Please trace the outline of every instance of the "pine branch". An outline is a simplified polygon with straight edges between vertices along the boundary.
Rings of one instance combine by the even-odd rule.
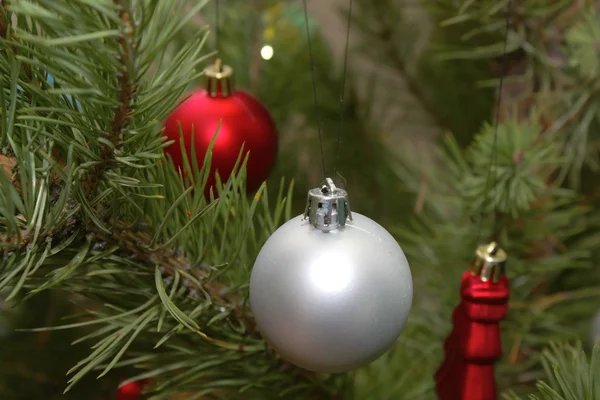
[[[102,248],[117,246],[121,249],[123,258],[134,260],[150,268],[158,264],[164,276],[171,280],[182,271],[190,278],[184,278],[182,284],[188,289],[188,295],[197,298],[203,295],[215,305],[227,305],[229,309],[233,309],[236,316],[248,329],[248,334],[256,338],[260,337],[250,310],[244,299],[239,293],[230,291],[221,281],[210,279],[211,272],[209,266],[203,263],[196,265],[180,250],[162,249],[153,252],[152,247],[156,245],[143,227],[139,229],[128,227],[117,221],[113,221],[110,225],[113,226],[113,231],[108,234],[102,231],[93,232],[95,244]],[[238,349],[244,351],[241,343]]]
[[[3,169],[6,175],[7,176],[11,178],[13,177],[14,169],[16,165],[16,161],[14,157],[9,156],[1,154],[0,155],[0,165]]]
[[[590,357],[584,352],[580,344],[576,345],[558,344],[552,343],[543,353],[542,361],[545,372],[545,379],[538,381],[537,386],[538,391],[526,397],[530,400],[568,400],[597,399],[600,394],[600,346],[594,346]],[[503,397],[508,400],[517,400],[525,398],[509,393]]]
[[[333,399],[344,379],[317,376],[283,362],[267,349],[256,329],[247,304],[247,284],[252,263],[265,238],[289,216],[292,208],[283,199],[292,195],[282,187],[272,208],[263,187],[253,199],[246,196],[243,173],[218,186],[220,201],[208,204],[201,190],[193,192],[175,168],[163,159],[160,122],[183,94],[189,83],[201,75],[195,70],[205,59],[200,54],[207,32],[197,29],[183,47],[171,54],[172,41],[187,21],[207,3],[200,1],[179,18],[173,16],[183,8],[182,2],[138,1],[136,11],[125,8],[126,1],[48,0],[20,0],[10,5],[19,22],[9,43],[21,52],[17,58],[13,53],[0,63],[9,90],[4,90],[2,119],[13,123],[5,133],[17,163],[16,174],[23,190],[15,194],[16,185],[2,179],[2,192],[12,195],[0,204],[0,228],[14,236],[16,247],[5,253],[0,266],[0,288],[10,287],[9,299],[50,290],[81,294],[94,303],[94,308],[83,307],[87,318],[55,329],[95,327],[76,341],[96,341],[89,354],[71,369],[68,389],[97,369],[101,377],[114,368],[134,365],[154,381],[157,400],[178,393],[227,393],[231,399],[276,392],[287,398]],[[186,176],[196,178],[192,187],[200,188],[210,166],[210,151],[205,166],[185,165]],[[56,195],[50,184],[52,170],[59,175]],[[31,79],[20,72],[19,62],[34,71]],[[44,85],[43,89],[32,83],[39,78]]]
[[[9,29],[11,21],[11,15],[4,5],[4,4],[0,2],[0,42],[4,42],[8,39]],[[30,80],[33,78],[32,72],[27,64],[22,64],[22,71],[26,78]],[[9,46],[4,45],[4,50],[7,54],[10,50],[15,56],[19,53],[15,45]]]
[[[100,154],[101,162],[93,167],[84,185],[87,193],[92,192],[103,178],[105,171],[109,168],[112,161],[122,139],[122,133],[131,117],[132,111],[131,106],[134,98],[135,90],[134,84],[135,78],[135,50],[136,46],[134,34],[135,34],[130,12],[127,5],[124,0],[114,0],[115,5],[119,7],[119,17],[122,23],[121,32],[118,38],[120,53],[118,58],[122,65],[122,69],[118,74],[119,92],[117,96],[120,105],[116,108],[112,122],[111,121],[110,131],[106,131],[108,143],[104,142],[100,142]]]
[[[0,36],[2,39],[6,39],[8,30],[8,24],[10,23],[10,19],[8,11],[2,3],[0,3]]]
[[[427,96],[413,76],[407,71],[406,61],[401,55],[399,51],[391,40],[391,27],[382,26],[379,32],[380,40],[386,44],[385,48],[387,56],[390,62],[399,75],[402,77],[407,89],[423,108],[431,118],[436,126],[442,129],[447,129],[450,123],[443,118],[432,105]]]
[[[511,312],[503,330],[506,334],[507,357],[500,366],[501,385],[530,383],[540,370],[538,359],[542,341],[548,339],[569,340],[576,336],[596,307],[600,284],[592,269],[595,265],[592,255],[600,240],[598,233],[599,214],[575,192],[548,183],[562,164],[560,144],[542,136],[537,117],[533,114],[527,121],[515,116],[502,122],[495,140],[495,126],[486,124],[471,147],[463,151],[451,137],[446,142],[446,147],[441,153],[441,167],[431,171],[430,180],[437,183],[431,186],[422,214],[406,228],[398,230],[405,252],[415,268],[427,268],[416,281],[417,291],[429,302],[434,302],[437,311],[429,324],[433,325],[437,318],[452,314],[445,306],[455,301],[456,291],[447,291],[448,281],[455,281],[472,257],[473,248],[483,239],[492,235],[492,213],[500,210],[501,227],[498,238],[510,255],[510,277],[522,283],[511,290]],[[412,183],[411,190],[418,191],[417,169],[408,167],[401,176]],[[494,145],[497,149],[495,163],[490,166]],[[491,167],[489,185],[487,174]],[[435,299],[427,298],[430,293]]]
[[[99,349],[72,370],[71,386],[79,381],[92,368],[106,370],[122,365],[120,359],[126,356],[120,342],[130,336],[139,324],[140,330],[131,340],[138,335],[147,341],[156,335],[150,326],[158,324],[157,332],[168,332],[155,347],[164,347],[166,351],[153,352],[157,360],[142,364],[146,371],[130,380],[156,378],[161,396],[186,390],[193,394],[195,386],[203,383],[196,389],[213,387],[210,381],[205,383],[200,375],[194,378],[196,361],[193,351],[181,353],[177,350],[182,339],[188,349],[203,349],[200,353],[225,351],[220,357],[219,365],[228,363],[235,369],[246,363],[243,359],[250,357],[265,365],[257,371],[252,369],[237,377],[241,385],[258,385],[263,374],[282,374],[278,379],[288,382],[280,389],[286,391],[295,387],[313,399],[336,399],[336,386],[322,380],[318,375],[305,371],[269,354],[263,354],[265,347],[257,330],[246,302],[244,293],[231,287],[218,278],[213,278],[216,268],[203,263],[194,263],[181,248],[165,247],[148,234],[149,225],[128,225],[118,219],[105,223],[113,228],[111,234],[81,223],[77,238],[71,243],[74,250],[84,245],[86,261],[81,259],[77,271],[68,265],[52,272],[55,282],[46,282],[40,289],[34,281],[28,284],[36,291],[46,288],[85,288],[85,295],[101,303],[115,304],[106,316],[97,312],[91,312],[92,320],[55,328],[62,329],[102,323],[115,324],[107,336],[104,327],[97,330],[106,335],[100,343],[111,343],[105,350]],[[133,307],[128,299],[148,298],[151,294],[146,289],[129,291],[126,287],[112,295],[103,293],[120,289],[108,280],[91,278],[96,265],[101,265],[102,276],[114,275],[114,279],[121,280],[120,275],[129,271],[133,280],[137,276],[150,276],[155,266],[159,266],[161,283],[169,293],[167,302],[173,307],[181,310],[181,318],[193,325],[197,319],[203,331],[190,326],[185,329],[178,328],[178,320],[173,321],[160,317],[161,303],[156,301],[156,295],[149,298],[145,305]],[[214,318],[222,319],[222,315],[226,317],[224,326],[243,326],[245,331],[242,336],[227,334],[228,329],[210,327]],[[220,197],[230,202],[239,196],[237,179],[230,189],[219,188]],[[179,366],[177,374],[170,376],[171,362]],[[189,312],[182,306],[191,307],[202,312]],[[266,200],[266,194],[253,200],[255,206],[261,197]],[[246,212],[245,208],[233,207],[240,213]],[[228,215],[230,204],[222,209]],[[122,303],[129,304],[129,308],[117,306]],[[207,214],[203,217],[208,220],[215,218]],[[219,339],[208,332],[221,334]],[[172,362],[167,354],[176,355]],[[120,272],[110,272],[116,267],[120,268]],[[54,328],[43,328],[39,331],[50,330]],[[68,239],[62,237],[59,244]],[[106,289],[101,288],[106,281]],[[178,377],[186,377],[183,382]]]
[[[368,46],[379,46],[382,61],[391,66],[402,80],[409,92],[431,119],[435,126],[446,130],[451,125],[435,108],[415,76],[411,74],[407,65],[407,60],[416,61],[420,54],[414,47],[414,41],[405,36],[405,32],[418,30],[417,25],[408,22],[403,10],[405,6],[404,2],[391,1],[374,3],[369,1],[359,1],[357,5],[358,10],[355,14],[361,16],[355,18],[355,24],[362,30],[364,35],[371,36]],[[402,40],[407,42],[399,42]]]

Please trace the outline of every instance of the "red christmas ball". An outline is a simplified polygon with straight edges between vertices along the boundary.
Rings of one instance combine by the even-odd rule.
[[[174,140],[173,144],[164,149],[173,159],[175,165],[183,170],[184,161],[181,149],[181,137],[188,157],[191,162],[193,141],[198,166],[201,167],[210,144],[216,134],[216,139],[212,149],[212,157],[210,173],[205,189],[206,195],[215,184],[215,173],[218,172],[222,182],[228,181],[243,146],[244,156],[250,152],[246,168],[246,186],[248,191],[256,190],[268,176],[275,163],[278,149],[278,139],[275,125],[268,111],[256,98],[241,90],[232,90],[232,69],[226,66],[221,68],[218,61],[216,65],[206,69],[207,83],[206,87],[195,92],[168,116],[164,126],[164,134],[168,140]]]
[[[137,400],[140,398],[145,381],[137,381],[135,382],[131,382],[124,385],[118,388],[116,396],[116,400]]]

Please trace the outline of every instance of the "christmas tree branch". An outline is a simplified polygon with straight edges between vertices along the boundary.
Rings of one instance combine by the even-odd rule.
[[[118,74],[119,91],[117,97],[119,105],[116,109],[111,123],[110,132],[107,132],[107,137],[108,143],[104,141],[100,143],[100,154],[101,162],[93,167],[84,185],[89,194],[99,183],[118,149],[119,143],[122,139],[122,134],[133,111],[131,107],[135,91],[134,82],[136,81],[135,70],[135,35],[133,23],[128,6],[124,0],[113,0],[119,11],[119,17],[122,23],[121,32],[118,38],[120,53],[118,57],[122,67]]]
[[[600,392],[600,347],[595,345],[589,357],[583,350],[581,344],[573,345],[551,343],[548,349],[544,350],[542,357],[542,363],[544,367],[545,379],[537,382],[537,391],[526,397],[530,400],[569,400],[592,399],[596,398]],[[507,400],[519,400],[525,398],[512,392],[503,397]]]
[[[140,263],[148,268],[157,265],[161,266],[162,279],[170,284],[176,279],[181,279],[181,284],[192,298],[200,298],[203,294],[211,307],[216,312],[224,307],[232,311],[230,322],[235,325],[240,324],[245,327],[245,333],[243,341],[238,343],[228,343],[203,335],[199,335],[205,340],[212,344],[235,352],[250,353],[262,352],[266,348],[261,344],[262,338],[257,329],[249,307],[243,296],[237,291],[233,291],[220,281],[210,278],[211,272],[210,268],[204,264],[194,266],[189,259],[179,250],[162,250],[155,252],[147,251],[152,242],[148,234],[141,230],[121,229],[117,225],[114,234],[108,235],[98,231],[94,236],[97,245],[102,248],[117,246],[121,249],[117,255]],[[292,377],[299,382],[307,381],[315,385],[310,398],[321,399],[339,399],[331,390],[332,388],[320,381],[317,375],[299,368],[281,359],[277,359],[276,364]],[[145,373],[131,379],[131,381],[148,378],[149,374]],[[252,345],[253,340],[260,344]],[[194,345],[192,339],[189,345]]]
[[[433,266],[416,280],[417,290],[428,304],[433,300],[440,315],[451,315],[452,310],[445,304],[455,304],[456,291],[447,292],[443,286],[458,280],[472,258],[475,245],[491,237],[493,222],[491,215],[496,211],[503,215],[504,222],[497,238],[510,255],[509,276],[523,284],[511,289],[511,304],[518,312],[510,312],[502,331],[508,332],[504,341],[510,351],[499,367],[502,385],[512,382],[529,383],[542,367],[534,361],[542,349],[539,338],[550,337],[568,340],[576,336],[597,307],[589,298],[598,296],[598,280],[591,269],[594,265],[591,257],[598,242],[598,215],[593,208],[584,206],[577,192],[547,184],[561,166],[560,143],[544,138],[536,114],[527,119],[520,119],[516,116],[508,117],[500,125],[496,136],[494,124],[486,124],[470,148],[462,150],[452,138],[447,139],[445,148],[440,153],[443,167],[432,170],[429,180],[436,182],[425,201],[425,206],[418,219],[405,228],[396,231],[414,268]],[[410,166],[398,173],[410,183],[411,190],[418,191],[417,167]],[[437,316],[421,324],[436,326]],[[528,362],[526,370],[515,367]],[[490,165],[496,147],[496,161]],[[452,237],[462,237],[459,245]],[[434,292],[435,301],[426,294]],[[487,174],[491,167],[491,177],[488,183]],[[568,276],[569,284],[563,281]]]
[[[10,20],[8,12],[4,4],[0,3],[0,38],[1,36],[4,40],[5,39],[7,35],[8,27]]]
[[[180,246],[188,242],[183,233],[176,233],[182,240],[172,248],[147,232],[156,224],[131,225],[119,220],[105,222],[111,228],[111,235],[92,226],[81,229],[70,247],[59,252],[56,257],[74,258],[66,254],[77,250],[83,258],[75,270],[69,265],[54,270],[49,282],[40,276],[31,276],[24,286],[37,291],[50,288],[79,292],[85,287],[85,296],[97,303],[110,306],[97,310],[88,310],[89,320],[52,328],[42,328],[38,331],[99,326],[87,339],[102,337],[92,354],[73,369],[69,389],[92,370],[101,370],[101,376],[111,369],[127,365],[139,357],[146,357],[151,347],[153,357],[135,363],[144,371],[130,379],[154,378],[157,385],[150,390],[159,390],[164,399],[173,394],[205,390],[211,393],[220,392],[229,393],[234,399],[240,387],[258,391],[262,386],[261,377],[268,374],[271,389],[283,392],[298,390],[309,398],[322,399],[335,398],[338,386],[316,375],[297,368],[265,352],[265,346],[256,329],[246,302],[247,292],[239,286],[246,278],[223,273],[229,266],[218,266],[198,261],[198,256]],[[272,220],[264,187],[247,207],[235,204],[245,199],[241,178],[232,177],[227,186],[218,189],[220,201],[199,207],[199,211],[188,216],[190,201],[203,203],[203,194],[191,196],[169,219],[168,225],[181,230],[177,221],[179,213],[200,222],[197,226],[190,226],[190,237],[198,238],[205,237],[211,242],[218,242],[234,233],[246,251],[240,253],[234,249],[237,259],[221,254],[239,268],[250,261],[269,232],[261,228],[259,238],[253,235],[252,210],[262,204],[259,220],[265,221],[271,227],[279,225],[279,218],[288,218],[289,208],[276,219]],[[232,379],[231,371],[246,370],[231,383],[232,389],[219,388],[218,377]],[[159,169],[168,174],[167,182],[175,181],[176,172],[171,165],[159,165]],[[214,364],[207,382],[207,370],[195,368],[209,361]],[[171,182],[163,193],[178,193],[182,182],[173,187]],[[153,204],[167,206],[172,203],[154,200]],[[275,204],[284,204],[281,191]],[[229,215],[232,209],[240,215],[234,218]],[[203,247],[202,241],[194,240],[194,244]],[[157,287],[158,293],[149,286],[150,282]],[[47,259],[51,265],[57,262]],[[252,367],[247,367],[250,358]]]
[[[3,3],[0,3],[0,40],[6,44],[8,38],[11,21],[11,15]],[[22,71],[27,79],[32,79],[32,74],[30,69],[27,64],[22,64]],[[15,57],[18,53],[17,47],[13,45],[11,46],[7,46],[3,46],[5,52],[11,51]]]
[[[149,268],[159,265],[164,278],[168,277],[172,281],[179,273],[183,276],[182,285],[186,287],[190,296],[195,297],[205,296],[215,307],[220,304],[233,309],[236,316],[248,329],[252,336],[259,338],[251,313],[243,297],[238,293],[230,291],[220,280],[210,280],[211,269],[205,264],[194,265],[181,250],[175,250],[163,249],[152,251],[153,242],[150,236],[143,230],[137,230],[122,226],[118,221],[110,225],[113,226],[113,232],[109,234],[99,230],[93,234],[96,245],[102,247],[118,246],[123,253],[123,257],[137,261]],[[238,350],[243,350],[243,344],[233,346]]]
[[[353,22],[365,37],[365,42],[371,47],[368,52],[379,55],[372,61],[391,66],[398,75],[409,92],[427,114],[431,122],[439,128],[446,129],[451,125],[437,110],[415,76],[409,70],[407,59],[414,63],[414,67],[418,67],[418,62],[421,50],[417,48],[414,40],[415,31],[422,30],[419,24],[413,24],[409,22],[404,10],[406,6],[403,2],[387,1],[374,3],[369,1],[358,0],[356,5],[357,11]],[[373,45],[378,49],[375,53]]]

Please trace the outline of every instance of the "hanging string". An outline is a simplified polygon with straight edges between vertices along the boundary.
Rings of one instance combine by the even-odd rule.
[[[317,126],[320,148],[321,156],[321,160],[324,178],[327,178],[326,173],[325,158],[324,154],[322,134],[321,127],[321,122],[319,114],[318,98],[317,93],[315,74],[315,68],[311,45],[309,24],[308,17],[307,0],[303,0],[305,21],[307,40],[311,71],[312,84],[313,88],[314,106],[314,110]]]
[[[353,1],[349,0],[349,4],[347,20],[347,26],[342,78],[342,85],[340,97],[340,118],[337,137],[336,148],[336,155],[333,173],[333,180],[337,175],[337,168],[339,159],[340,151],[341,134],[343,127],[344,117],[343,106],[345,95],[347,68],[349,48],[349,43]],[[315,115],[317,120],[317,127],[320,146],[323,175],[327,178],[326,171],[321,124],[319,113],[318,98],[316,84],[314,58],[312,52],[308,17],[307,0],[303,0],[305,21],[309,55],[311,67],[311,72],[314,100]]]
[[[478,231],[478,242],[480,242],[483,228],[483,216],[488,200],[490,190],[489,186],[492,180],[492,174],[494,180],[492,186],[494,190],[492,200],[493,235],[498,230],[496,189],[497,191],[497,173],[495,170],[497,167],[497,141],[500,118],[503,85],[506,72],[506,68],[507,50],[509,33],[510,19],[509,12],[512,0],[508,0],[505,10],[505,25],[504,48],[501,60],[501,66],[496,109],[496,118],[495,122],[491,158],[487,176],[484,195],[484,200],[482,206],[483,211],[480,220],[480,225]]]
[[[219,57],[220,43],[220,13],[219,6],[220,0],[215,0],[215,49],[217,53],[217,57]]]
[[[345,47],[344,56],[342,78],[342,85],[340,97],[340,119],[338,129],[336,148],[336,156],[335,160],[334,167],[333,179],[336,179],[339,160],[340,150],[341,135],[343,127],[344,119],[344,109],[343,107],[345,95],[347,68],[349,48],[350,35],[352,14],[352,7],[353,1],[349,0],[349,5],[347,17],[347,26]]]

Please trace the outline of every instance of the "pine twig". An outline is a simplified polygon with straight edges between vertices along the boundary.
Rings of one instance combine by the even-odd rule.
[[[410,94],[415,98],[426,113],[431,116],[436,126],[446,129],[449,125],[436,110],[428,99],[426,94],[410,75],[404,59],[400,54],[400,50],[395,46],[392,39],[394,35],[394,29],[397,29],[395,20],[393,22],[385,15],[391,11],[384,7],[378,6],[374,6],[372,12],[376,13],[379,24],[379,28],[375,34],[377,35],[383,44],[385,52],[389,60],[391,65],[399,74],[402,78]]]
[[[9,178],[12,178],[15,166],[16,166],[16,160],[14,157],[2,154],[0,154],[0,165],[4,170],[4,171]]]
[[[124,31],[118,39],[119,43],[120,51],[119,61],[121,62],[123,69],[118,75],[118,79],[120,90],[118,96],[121,105],[115,110],[114,116],[110,126],[110,130],[107,134],[107,138],[111,144],[103,143],[100,144],[100,154],[101,162],[94,166],[84,185],[87,193],[91,192],[95,189],[114,158],[115,152],[122,138],[122,134],[132,114],[132,103],[135,92],[135,88],[133,83],[135,66],[135,50],[136,46],[134,38],[134,28],[130,12],[123,0],[114,0],[114,3],[120,8],[119,15],[124,27]]]
[[[575,0],[575,1],[560,14],[559,14],[555,20],[556,26],[559,30],[559,31],[564,32],[568,27],[572,25],[572,21],[574,18],[589,2],[585,0]]]
[[[0,4],[0,37],[4,38],[5,40],[7,36],[8,26],[6,22],[7,19],[10,20],[8,12],[3,4]]]
[[[120,50],[119,58],[123,68],[118,77],[120,90],[118,96],[121,105],[115,110],[114,117],[110,124],[110,128],[106,130],[107,135],[110,145],[105,142],[100,143],[100,154],[101,162],[93,167],[83,185],[86,193],[90,193],[95,189],[114,158],[115,151],[121,140],[123,131],[126,127],[132,112],[132,105],[135,89],[133,84],[135,63],[135,47],[133,22],[130,12],[126,6],[124,0],[114,0],[115,4],[120,8],[119,15],[123,24],[124,31],[118,39]],[[10,14],[4,5],[0,3],[0,37],[4,40],[8,40],[9,27],[6,21],[10,21]],[[19,248],[24,249],[30,244],[34,236],[33,231],[21,236]],[[46,83],[35,78],[26,64],[22,64],[22,69],[28,80],[42,84]],[[57,233],[62,227],[54,227],[44,236],[38,237],[38,242],[42,242]],[[64,167],[64,160],[61,159],[59,154],[55,151],[52,155],[60,165]],[[4,51],[18,54],[15,46],[6,46]],[[5,242],[14,243],[13,238],[2,238]],[[2,164],[3,168],[9,159],[3,159]],[[5,248],[5,253],[12,249]],[[15,181],[16,185],[18,189],[18,181]]]
[[[232,306],[236,317],[243,322],[251,335],[259,338],[258,332],[249,309],[240,295],[235,293],[228,293],[225,285],[218,281],[209,281],[209,272],[204,265],[194,266],[181,251],[167,249],[156,251],[151,251],[151,238],[147,233],[124,226],[118,222],[115,222],[115,228],[111,234],[100,231],[94,233],[96,241],[118,246],[128,258],[132,256],[137,260],[149,267],[160,266],[164,275],[173,277],[180,271],[184,271],[193,276],[202,286],[197,286],[194,282],[184,279],[184,283],[191,295],[197,295],[201,292],[205,294],[211,301]]]
[[[248,336],[258,340],[262,339],[250,310],[240,293],[231,293],[224,284],[217,280],[210,280],[210,274],[205,265],[193,266],[187,257],[180,250],[170,250],[150,251],[151,237],[145,232],[140,229],[134,229],[125,226],[115,220],[115,228],[111,235],[99,230],[93,233],[98,244],[118,246],[123,256],[129,259],[133,258],[138,262],[152,268],[156,265],[160,265],[164,276],[173,277],[180,271],[185,271],[197,279],[201,286],[190,280],[183,278],[182,284],[186,286],[191,296],[202,292],[210,299],[211,303],[216,303],[227,306],[231,306],[233,310],[232,317],[243,323]],[[317,386],[311,398],[318,399],[341,399],[337,395],[328,390],[326,386],[320,382],[316,374],[302,369],[282,359],[278,359],[282,369],[294,375],[298,381],[309,381]],[[243,352],[245,350],[243,344],[240,344],[238,350]]]
[[[11,19],[11,15],[4,5],[0,1],[0,38],[4,41],[8,39],[9,27]],[[22,71],[29,80],[33,80],[34,79],[30,69],[27,64],[23,63],[21,67]],[[11,52],[16,56],[18,53],[16,46],[5,46],[4,50],[6,53]]]

